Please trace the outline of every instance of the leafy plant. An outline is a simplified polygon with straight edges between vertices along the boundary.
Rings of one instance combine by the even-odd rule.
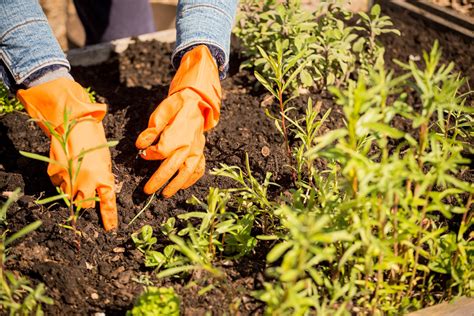
[[[292,165],[293,158],[291,151],[286,124],[285,114],[286,110],[285,108],[287,104],[292,98],[285,99],[284,94],[289,87],[298,75],[304,68],[306,64],[302,63],[297,69],[292,70],[295,65],[304,55],[305,51],[301,51],[298,55],[292,56],[286,61],[284,61],[284,46],[288,46],[288,41],[276,41],[276,59],[266,53],[262,48],[258,47],[259,50],[264,59],[270,66],[272,72],[268,80],[256,71],[255,70],[255,75],[259,82],[278,100],[281,119],[275,119],[276,125],[283,134],[290,163]],[[296,174],[293,173],[294,180],[296,180]],[[270,116],[269,112],[266,113]]]
[[[260,54],[260,48],[272,55],[275,50],[275,43],[279,42],[283,47],[285,54],[285,59],[290,59],[304,51],[316,25],[313,14],[301,8],[301,1],[297,0],[282,1],[268,0],[263,1],[248,0],[241,1],[240,12],[234,32],[242,41],[242,53],[248,60],[243,63],[241,67],[256,67],[256,70],[261,73],[266,77],[272,71],[269,64],[265,61],[264,56]],[[297,68],[308,56],[310,52],[306,51],[300,58],[295,59]],[[292,88],[291,91],[295,91],[301,82],[298,76],[295,81],[289,82]],[[312,80],[310,76],[305,76],[303,82],[307,84],[307,80]]]
[[[9,92],[6,88],[1,82],[0,84],[0,115],[13,112],[14,111],[19,111],[23,110],[23,106],[14,96],[10,96]]]
[[[467,114],[473,110],[463,106],[464,101],[456,95],[463,82],[457,74],[451,74],[451,66],[439,65],[440,53],[436,43],[431,52],[425,54],[425,68],[421,69],[412,62],[404,67],[410,72],[397,77],[384,69],[383,59],[379,58],[376,67],[368,68],[368,76],[360,73],[356,82],[350,81],[346,89],[334,87],[330,89],[345,115],[346,126],[314,138],[314,146],[303,150],[308,163],[321,160],[332,166],[326,170],[308,169],[308,179],[299,182],[291,197],[275,212],[281,217],[281,223],[288,232],[267,256],[267,262],[276,264],[268,269],[268,275],[278,282],[267,282],[263,290],[255,294],[266,303],[268,313],[288,314],[325,313],[402,313],[431,304],[442,298],[449,299],[454,295],[471,295],[474,277],[471,267],[474,261],[474,236],[467,231],[474,223],[471,207],[474,186],[456,177],[469,162],[462,155],[464,144],[461,134],[454,130],[447,134],[443,128],[447,120],[446,114],[454,112]],[[401,91],[411,90],[419,94],[422,106],[418,111],[406,102],[406,97]],[[413,129],[405,131],[396,128],[397,116],[402,116],[411,121]],[[440,274],[444,274],[444,282],[436,277]]]
[[[161,232],[170,239],[171,244],[164,247],[162,252],[149,249],[156,241],[154,238],[151,243],[145,240],[151,240],[152,231],[150,227],[144,226],[141,231],[133,234],[132,238],[136,246],[145,253],[145,267],[155,267],[159,270],[158,277],[165,277],[195,270],[205,270],[217,277],[221,276],[221,271],[213,265],[214,261],[220,256],[228,258],[239,258],[251,252],[258,241],[251,234],[254,218],[250,213],[240,216],[226,208],[230,194],[212,187],[205,203],[194,197],[188,202],[203,209],[203,211],[195,211],[177,216],[188,223],[185,228],[178,230],[175,226],[176,218],[169,218],[161,227]]]
[[[151,249],[152,246],[157,242],[157,238],[152,236],[153,234],[153,230],[151,226],[149,225],[144,225],[139,231],[132,234],[131,237],[137,249],[144,253]]]
[[[85,88],[85,89],[89,97],[91,103],[96,103],[97,101],[96,96],[97,98],[97,95],[95,91],[91,89],[93,88],[90,87],[89,87]]]
[[[132,310],[126,312],[126,316],[143,316],[166,315],[173,316],[171,315],[176,315],[176,316],[180,314],[180,299],[176,294],[173,288],[157,287],[147,287],[144,292],[138,298]]]
[[[380,5],[376,4],[372,6],[372,7],[369,13],[359,12],[359,19],[357,23],[358,26],[354,29],[364,32],[366,36],[359,37],[352,47],[354,51],[359,54],[359,60],[362,69],[358,69],[360,73],[362,71],[367,72],[371,65],[374,65],[378,57],[383,53],[384,47],[378,42],[377,37],[382,34],[392,33],[400,36],[401,34],[399,30],[393,28],[393,24],[388,16],[381,16],[381,9]]]
[[[29,315],[34,312],[37,315],[43,315],[42,308],[42,304],[48,304],[50,305],[54,303],[52,299],[46,296],[44,284],[41,283],[34,288],[30,286],[30,281],[26,278],[15,273],[5,270],[5,266],[8,260],[8,246],[17,240],[37,229],[42,223],[38,220],[26,226],[14,234],[7,236],[8,230],[4,231],[0,237],[0,311],[8,312],[9,315]],[[15,197],[13,194],[2,207],[8,206],[14,202]]]
[[[104,144],[85,150],[83,149],[78,155],[74,156],[69,152],[68,140],[71,132],[78,122],[75,119],[69,120],[70,111],[65,107],[63,115],[63,123],[62,125],[63,133],[58,133],[54,128],[51,123],[45,120],[40,122],[47,128],[49,132],[60,144],[65,156],[68,160],[66,165],[56,160],[38,154],[21,151],[20,152],[23,156],[63,167],[67,171],[69,188],[69,192],[74,192],[74,190],[81,166],[83,160],[86,155],[91,152],[106,147],[112,147],[118,144],[118,141],[110,141]],[[58,195],[35,201],[39,204],[45,204],[59,200],[63,200],[69,209],[70,216],[68,220],[72,222],[72,226],[64,226],[75,230],[76,222],[83,203],[91,200],[98,201],[97,197],[85,199],[73,202],[73,197],[63,192],[61,188],[57,186]]]

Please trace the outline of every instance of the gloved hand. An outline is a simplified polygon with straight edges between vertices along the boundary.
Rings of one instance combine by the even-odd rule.
[[[208,48],[204,45],[200,45],[185,54],[182,59],[180,66],[171,83],[168,97],[158,106],[149,119],[148,128],[141,133],[136,142],[136,146],[141,152],[141,157],[147,160],[164,160],[146,184],[144,188],[144,193],[151,194],[158,190],[178,172],[178,173],[162,191],[163,196],[169,197],[175,194],[178,190],[187,188],[192,185],[205,173],[205,158],[203,153],[205,144],[204,132],[212,128],[217,124],[220,112],[221,94],[221,89],[217,66]]]
[[[58,140],[50,135],[49,131],[41,121],[48,121],[57,133],[63,135],[64,111],[69,111],[69,121],[76,120],[77,124],[73,128],[68,137],[68,143],[69,157],[76,157],[84,150],[100,146],[107,143],[103,126],[101,122],[106,112],[106,105],[91,103],[88,94],[81,85],[72,80],[65,78],[61,78],[24,90],[19,90],[17,96],[25,107],[30,116],[36,120],[40,126],[51,139],[50,158],[66,166],[68,160]],[[97,190],[100,201],[100,211],[105,230],[113,230],[118,224],[116,202],[114,188],[114,177],[111,171],[111,158],[108,146],[86,153],[80,167],[76,182],[71,193],[70,184],[70,179],[67,171],[64,167],[50,163],[47,171],[53,184],[60,187],[73,200],[83,208],[94,207],[96,202],[91,200],[81,203],[82,200],[93,198]],[[76,174],[77,158],[73,166],[73,174]]]

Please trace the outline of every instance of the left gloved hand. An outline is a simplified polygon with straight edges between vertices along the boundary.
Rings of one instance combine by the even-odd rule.
[[[100,201],[100,211],[104,227],[107,231],[115,229],[118,225],[117,209],[114,188],[114,177],[111,169],[112,165],[110,151],[106,146],[107,142],[102,121],[106,111],[105,104],[92,103],[84,88],[75,81],[65,78],[61,78],[24,90],[19,90],[17,95],[31,117],[37,120],[38,124],[51,139],[50,154],[50,159],[57,161],[61,164],[49,163],[47,172],[53,184],[60,187],[69,196],[70,200],[84,208],[94,207],[95,203],[93,199],[97,191]],[[64,135],[64,114],[65,110],[69,111],[69,122],[75,119],[76,123],[68,135],[67,140],[67,156],[58,138],[50,136],[50,130],[45,126],[45,122],[49,122],[51,128],[59,135]],[[72,174],[77,176],[72,186],[67,168],[69,159],[76,157],[72,164]],[[78,172],[79,164],[77,157],[84,150],[88,150],[98,148],[87,153],[84,157]]]
[[[221,89],[217,65],[206,46],[202,45],[196,47],[184,55],[179,68],[171,84],[168,96],[151,115],[147,129],[140,134],[136,142],[136,147],[141,150],[141,157],[147,160],[164,160],[146,184],[144,188],[144,193],[151,194],[158,190],[178,172],[176,176],[162,191],[163,196],[169,197],[175,194],[178,190],[187,188],[193,184],[204,174],[205,166],[204,150],[205,142],[204,132],[214,127],[218,123],[221,98]]]

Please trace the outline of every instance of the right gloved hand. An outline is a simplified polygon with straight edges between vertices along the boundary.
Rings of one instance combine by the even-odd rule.
[[[169,182],[162,191],[163,197],[172,197],[178,190],[187,188],[194,184],[205,173],[205,159],[204,155],[205,139],[204,132],[214,127],[217,123],[220,115],[221,89],[217,65],[206,45],[199,45],[184,55],[178,70],[171,83],[170,90],[167,98],[161,102],[150,117],[147,129],[142,132],[137,139],[136,146],[141,152],[141,157],[147,160],[164,160],[145,185],[144,192],[148,194],[152,194]]]
[[[42,122],[48,121],[57,133],[63,135],[64,111],[69,111],[69,120],[76,120],[77,124],[73,128],[69,135],[67,145],[69,157],[75,157],[85,150],[101,146],[107,143],[103,126],[101,122],[106,112],[106,105],[91,103],[89,97],[83,87],[74,81],[66,78],[61,78],[24,90],[19,90],[17,96],[24,106],[31,117],[38,120],[39,125],[51,139],[50,158],[55,160],[66,166],[68,160],[60,143],[55,137],[51,137],[49,131]],[[96,202],[91,200],[81,203],[82,200],[94,198],[97,190],[100,201],[100,210],[104,228],[108,231],[117,227],[118,223],[115,193],[114,188],[114,177],[111,170],[111,159],[109,147],[102,147],[86,154],[81,164],[77,178],[71,193],[70,180],[67,170],[62,166],[50,163],[48,167],[48,173],[53,184],[60,187],[75,203],[80,204],[83,208],[94,207]],[[77,158],[73,165],[73,174],[76,174]]]

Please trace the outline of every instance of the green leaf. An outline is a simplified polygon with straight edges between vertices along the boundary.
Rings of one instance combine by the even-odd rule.
[[[375,17],[379,16],[381,12],[381,8],[379,4],[375,4],[371,9],[370,14]]]
[[[306,65],[307,64],[303,63],[294,71],[292,73],[288,79],[286,81],[282,89],[282,91],[285,91],[287,88],[293,81],[299,73],[303,70]]]
[[[8,198],[6,202],[0,207],[0,224],[4,224],[6,220],[8,208],[9,208],[11,204],[17,201],[20,196],[21,198],[20,188],[16,188],[11,194]]]
[[[354,52],[359,53],[363,51],[365,42],[366,42],[366,39],[362,37],[361,37],[356,41],[354,42],[353,47]]]
[[[365,127],[370,129],[374,131],[388,136],[395,139],[399,139],[404,137],[405,133],[395,128],[389,126],[383,123],[373,122],[369,122],[371,123],[367,123],[361,124]]]
[[[306,69],[303,69],[300,74],[300,79],[302,83],[305,87],[308,87],[313,85],[313,79],[310,74]]]
[[[305,155],[310,156],[314,155],[322,149],[331,144],[337,140],[347,135],[347,130],[343,129],[338,129],[329,132],[322,136],[315,138],[315,140],[316,146],[310,149]]]
[[[197,269],[199,269],[199,267],[195,265],[186,265],[182,266],[170,268],[169,268],[160,272],[157,274],[157,278],[162,278],[171,276],[185,272]]]
[[[256,71],[255,70],[254,74],[257,79],[271,94],[277,98],[278,98],[278,94],[274,89],[270,83],[259,73]]]
[[[29,158],[45,162],[58,165],[66,169],[67,169],[67,167],[61,163],[53,159],[48,158],[48,157],[37,154],[21,151],[19,151],[20,154],[28,158]]]
[[[116,146],[119,142],[120,141],[108,141],[107,143],[90,148],[86,150],[81,150],[81,151],[77,156],[73,158],[74,160],[77,159],[83,158],[85,155],[91,152],[104,148],[108,147],[112,147]]]
[[[22,237],[35,230],[40,226],[42,225],[42,221],[40,220],[38,220],[24,227],[19,231],[8,237],[4,243],[5,248],[6,247],[14,241]]]
[[[279,239],[279,237],[275,235],[257,235],[256,238],[260,240],[268,241],[277,240]]]
[[[49,203],[66,198],[69,198],[69,195],[67,194],[60,194],[55,196],[54,196],[39,200],[36,201],[37,204],[45,204]]]
[[[293,246],[292,242],[285,241],[283,242],[278,244],[271,249],[267,256],[267,262],[272,263],[278,260],[287,250]]]

